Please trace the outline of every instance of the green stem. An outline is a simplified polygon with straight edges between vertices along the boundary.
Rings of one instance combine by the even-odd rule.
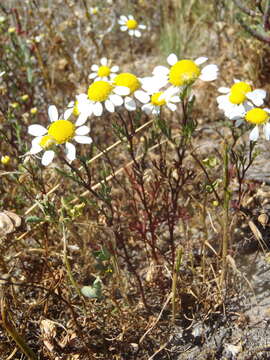
[[[221,278],[220,280],[221,286],[224,282],[226,277],[227,263],[228,245],[229,241],[229,205],[230,201],[229,182],[229,174],[228,167],[229,163],[228,154],[228,146],[225,142],[224,147],[224,153],[223,157],[224,167],[223,181],[224,187],[223,213],[223,227],[222,250],[222,267]]]

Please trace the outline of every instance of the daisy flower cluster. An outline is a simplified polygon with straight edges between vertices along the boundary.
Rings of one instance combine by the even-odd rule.
[[[231,120],[235,120],[235,125],[239,126],[245,122],[255,125],[249,135],[250,141],[255,141],[259,139],[260,128],[261,128],[267,140],[270,140],[270,126],[269,121],[270,113],[270,109],[263,106],[267,95],[265,90],[261,89],[254,89],[250,83],[235,79],[234,84],[230,87],[221,87],[217,90],[223,95],[217,97],[218,106],[224,113],[227,118]]]
[[[191,86],[196,80],[213,81],[218,77],[218,67],[214,64],[203,65],[209,60],[205,57],[200,57],[194,60],[186,59],[180,59],[174,54],[170,54],[167,59],[169,67],[161,66],[155,67],[151,75],[144,77],[139,77],[131,72],[119,72],[119,67],[103,56],[99,63],[93,64],[88,78],[90,82],[87,91],[76,96],[75,100],[68,103],[67,109],[59,116],[58,111],[54,105],[49,106],[48,113],[50,123],[47,128],[42,125],[34,124],[29,126],[28,131],[30,135],[34,136],[29,154],[36,155],[42,152],[41,163],[46,166],[52,162],[59,147],[64,147],[64,151],[69,162],[73,161],[76,157],[76,149],[72,141],[82,144],[91,144],[92,140],[89,136],[90,128],[85,124],[90,117],[99,117],[106,113],[118,112],[122,109],[126,111],[133,111],[137,109],[149,115],[153,114],[159,116],[162,108],[166,107],[171,111],[175,111],[181,100],[184,89]],[[129,36],[141,37],[140,29],[145,29],[145,25],[139,25],[132,15],[126,16],[122,15],[119,20],[122,31],[128,31]]]

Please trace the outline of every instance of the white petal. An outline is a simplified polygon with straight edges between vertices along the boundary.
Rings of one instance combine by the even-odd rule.
[[[153,109],[153,105],[150,103],[146,104],[145,103],[142,107],[142,111],[143,111],[149,115],[151,114]]]
[[[96,64],[94,64],[91,66],[91,70],[95,72],[97,72],[99,68],[100,67]]]
[[[95,72],[90,74],[89,74],[88,78],[91,79],[93,79],[97,77],[97,73]]]
[[[231,105],[231,101],[230,103],[228,95],[221,95],[216,98],[216,99],[219,105],[220,105],[219,109],[220,107],[222,110],[222,106],[229,106]]]
[[[44,127],[40,125],[36,124],[32,125],[31,124],[28,128],[28,132],[30,135],[37,136],[42,136],[46,134],[47,133],[47,129]]]
[[[128,111],[132,111],[136,110],[136,105],[135,101],[131,98],[130,97],[126,97],[125,100],[125,107]]]
[[[75,136],[74,138],[76,142],[83,144],[91,144],[92,142],[92,141],[91,137],[87,136]]]
[[[76,159],[76,149],[74,145],[68,142],[67,141],[65,145],[66,149],[66,156],[69,161],[72,161]]]
[[[66,120],[71,116],[73,112],[73,108],[71,108],[67,109],[64,113],[64,119]]]
[[[266,140],[270,140],[270,123],[266,123],[264,126],[264,132]]]
[[[140,36],[141,38],[141,32],[140,31],[136,29],[135,31],[134,29],[134,33],[135,37],[139,38]]]
[[[81,113],[77,119],[77,120],[75,124],[76,126],[80,126],[82,125],[87,121],[88,115],[87,113]]]
[[[163,66],[158,66],[156,67],[155,67],[152,73],[155,76],[167,76],[169,72],[169,69],[167,67]]]
[[[264,110],[269,113],[270,113],[270,109],[269,108],[265,108],[262,110]]]
[[[249,139],[252,141],[257,141],[257,140],[259,136],[259,127],[257,126],[256,125],[252,131],[251,131],[249,135]]]
[[[131,36],[134,36],[134,30],[128,30],[128,34]]]
[[[114,105],[110,100],[106,100],[105,103],[105,107],[107,110],[108,111],[112,113],[116,110],[115,109]]]
[[[198,58],[194,61],[196,65],[200,65],[207,61],[209,59],[206,57],[200,57]]]
[[[90,128],[87,126],[82,126],[78,127],[75,131],[76,135],[85,135],[89,133],[90,132]]]
[[[199,78],[204,81],[212,81],[216,79],[217,79],[218,72],[218,68],[217,65],[213,64],[211,64],[206,66],[202,69],[202,70],[201,74]]]
[[[128,87],[122,86],[117,86],[117,88],[116,86],[114,90],[113,90],[115,94],[119,95],[124,96],[128,95],[130,93],[130,89]]]
[[[146,26],[142,24],[141,24],[137,27],[143,30],[147,29],[146,28]]]
[[[106,57],[102,57],[104,58],[101,58],[100,62],[102,66],[106,66],[108,62],[108,61]]]
[[[150,94],[152,94],[159,91],[161,88],[167,84],[167,77],[164,77],[152,76],[150,77],[146,77],[141,79],[142,87],[142,89],[149,93]]]
[[[101,103],[99,102],[95,102],[97,103],[93,104],[93,112],[95,116],[101,116],[103,111],[103,108]]]
[[[127,26],[123,25],[124,26],[120,26],[120,30],[123,31],[127,31],[128,27],[127,29]]]
[[[128,15],[128,19],[130,20],[134,20],[134,16],[132,15]]]
[[[170,66],[173,66],[178,60],[177,56],[173,53],[172,53],[167,57],[167,61]]]
[[[58,111],[55,105],[50,105],[48,109],[48,113],[50,121],[53,122],[58,120]]]
[[[246,97],[250,100],[252,101],[255,106],[262,106],[264,103],[264,99],[266,96],[266,91],[259,89],[257,89],[253,91],[246,94]]]
[[[50,164],[51,163],[53,159],[55,154],[54,151],[50,150],[46,151],[45,151],[42,157],[42,162],[41,160],[42,165],[46,166]]]
[[[39,145],[39,144],[42,138],[42,136],[38,137],[36,137],[36,138],[32,140],[32,145],[30,150],[30,154],[34,154],[33,155],[38,153],[44,149]]]
[[[181,101],[180,97],[178,96],[173,96],[170,98],[170,102],[177,103]]]
[[[174,111],[178,108],[177,107],[176,105],[171,103],[167,103],[167,107],[172,111]]]
[[[119,71],[119,66],[115,65],[111,67],[111,72],[115,72],[114,73]]]
[[[136,98],[137,99],[141,102],[144,103],[148,103],[150,100],[150,96],[145,92],[141,90],[138,90],[134,92],[134,95]]]
[[[230,92],[230,88],[226,87],[220,87],[218,88],[218,92],[219,92],[223,94],[228,94]]]
[[[128,19],[125,15],[121,15],[120,18],[120,20],[127,22],[128,20]]]
[[[112,96],[111,94],[109,98],[110,100],[113,104],[113,105],[117,106],[121,106],[123,103],[123,98],[121,96],[114,94]]]

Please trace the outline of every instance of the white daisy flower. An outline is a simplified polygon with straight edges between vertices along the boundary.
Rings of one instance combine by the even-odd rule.
[[[101,116],[103,112],[103,106],[108,111],[112,113],[115,111],[115,107],[123,105],[123,96],[128,95],[130,90],[123,86],[115,86],[111,83],[103,80],[99,80],[94,82],[89,86],[87,95],[85,94],[81,94],[77,96],[78,106],[78,110],[83,118],[87,117],[93,114],[96,116]]]
[[[264,135],[267,140],[270,140],[270,125],[269,121],[270,115],[270,109],[268,108],[261,109],[261,108],[256,107],[244,112],[243,112],[241,116],[238,117],[236,122],[236,126],[238,126],[245,121],[255,125],[255,126],[252,130],[249,135],[249,139],[252,141],[257,141],[260,131],[260,126],[262,126]]]
[[[99,9],[98,7],[90,7],[89,12],[91,15],[96,15],[97,13],[98,15]]]
[[[120,28],[121,31],[128,31],[128,33],[130,36],[134,36],[138,38],[141,37],[141,31],[138,29],[145,30],[146,28],[146,26],[138,23],[134,18],[132,15],[128,15],[128,17],[124,16],[126,15],[121,15],[119,20],[118,21],[119,24],[121,25]]]
[[[84,112],[79,111],[78,104],[79,102],[78,97],[80,100],[80,96],[85,94],[81,94],[81,95],[76,96],[76,100],[74,101],[69,102],[67,109],[65,112],[66,116],[71,117],[69,116],[73,115],[78,118],[77,119],[75,123],[76,126],[79,126],[84,125],[87,120],[87,118],[92,114],[88,114],[86,111]]]
[[[44,150],[41,162],[45,166],[49,165],[53,159],[55,154],[53,147],[61,144],[65,144],[65,148],[67,159],[72,162],[76,157],[76,147],[70,142],[73,138],[77,143],[86,144],[92,144],[92,139],[88,136],[86,136],[90,130],[88,126],[80,126],[76,128],[76,124],[74,124],[70,121],[68,119],[71,114],[70,109],[65,112],[63,118],[59,118],[57,108],[52,104],[48,109],[48,113],[51,123],[47,129],[41,125],[37,124],[31,125],[28,128],[28,134],[35,136],[32,142],[32,146],[29,153],[35,155]]]
[[[144,104],[149,102],[150,101],[150,97],[146,92],[142,90],[142,80],[136,77],[134,74],[130,73],[120,73],[115,77],[113,82],[115,86],[123,88],[125,88],[127,92],[126,96],[124,98],[124,104],[125,108],[129,111],[133,111],[136,110],[136,102],[134,98],[138,100],[142,103]]]
[[[142,79],[143,84],[142,87],[150,96],[150,102],[142,106],[142,110],[148,114],[154,113],[152,114],[158,115],[162,106],[166,105],[171,111],[175,111],[178,107],[174,104],[181,101],[179,96],[177,94],[179,93],[179,89],[175,87],[170,87],[164,91],[159,90],[167,84],[167,80],[160,81],[160,78],[154,77],[149,77]]]
[[[113,80],[113,78],[117,75],[115,74],[119,71],[119,67],[117,66],[116,65],[111,67],[110,64],[110,63],[107,58],[103,57],[102,59],[101,57],[100,64],[102,65],[98,65],[96,64],[92,65],[91,70],[93,71],[89,76],[88,78],[91,79],[95,79],[95,81],[100,80],[108,81],[109,80]]]
[[[167,77],[169,83],[176,87],[180,88],[184,86],[192,83],[199,78],[204,81],[212,81],[217,79],[218,73],[218,67],[214,64],[210,64],[203,67],[200,66],[209,59],[206,57],[198,57],[195,61],[189,60],[179,60],[175,54],[170,54],[167,59],[168,64],[172,67],[168,68],[163,66],[158,66],[154,69],[153,74],[155,76]]]
[[[261,89],[257,89],[253,90],[250,84],[246,82],[240,81],[235,79],[234,84],[231,88],[225,87],[221,87],[217,90],[224,95],[217,96],[217,100],[219,109],[223,110],[226,117],[233,119],[239,117],[242,113],[251,109],[255,106],[261,106],[264,104],[264,100],[266,96],[266,91]]]

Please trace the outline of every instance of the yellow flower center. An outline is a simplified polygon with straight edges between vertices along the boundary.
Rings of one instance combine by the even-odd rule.
[[[179,61],[170,68],[169,76],[169,80],[172,84],[176,86],[180,86],[191,83],[198,78],[201,72],[201,71],[198,65],[194,62],[190,60],[182,60],[180,61]]]
[[[96,81],[89,86],[88,91],[88,98],[92,101],[97,102],[101,102],[107,100],[113,89],[113,86],[109,83],[105,81]]]
[[[73,108],[73,115],[75,116],[79,116],[80,114],[80,112],[78,108],[78,100],[76,100]]]
[[[56,142],[51,135],[47,135],[43,136],[39,143],[39,144],[42,148],[47,150],[48,149],[52,147],[52,146],[56,144]]]
[[[269,117],[269,115],[265,110],[258,108],[253,108],[247,112],[245,116],[245,120],[253,124],[259,125],[262,124],[266,123]]]
[[[243,82],[240,82],[236,83],[231,87],[230,92],[229,98],[230,102],[237,105],[243,103],[246,99],[246,95],[247,93],[252,91],[252,90],[251,86],[247,83]]]
[[[129,88],[131,94],[133,93],[141,87],[141,83],[140,82],[136,76],[130,73],[121,73],[114,78],[114,81],[115,85],[119,86],[123,86]]]
[[[160,96],[164,93],[162,92],[156,92],[158,93],[154,93],[151,97],[151,103],[155,106],[161,106],[166,104],[166,103],[165,99],[160,99]]]
[[[137,21],[133,19],[129,19],[126,23],[126,25],[130,31],[131,30],[135,29],[139,26],[138,25]]]
[[[57,120],[50,125],[48,131],[48,135],[50,135],[53,140],[55,140],[57,144],[62,144],[68,141],[75,136],[75,125],[71,122],[67,120]]]
[[[107,66],[100,66],[97,73],[99,77],[105,77],[109,76],[111,71],[109,67]]]

